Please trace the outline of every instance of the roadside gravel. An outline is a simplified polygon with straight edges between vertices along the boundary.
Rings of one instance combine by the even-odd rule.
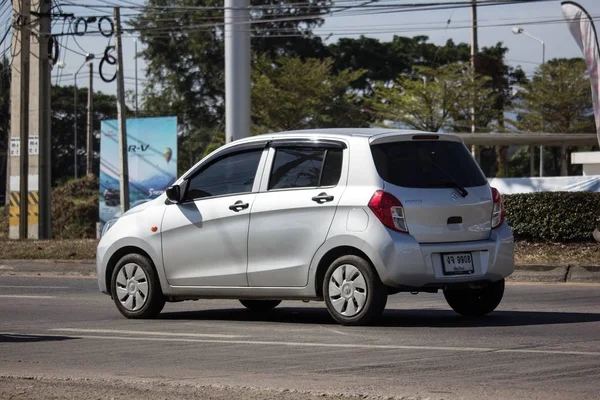
[[[337,394],[309,393],[285,390],[281,391],[242,387],[211,386],[190,384],[183,382],[161,382],[145,380],[117,380],[61,379],[0,376],[0,399],[23,400],[91,400],[105,399],[154,400],[227,400],[235,399],[244,400],[348,400],[369,399],[418,400],[428,400],[420,397],[384,397],[350,396]]]

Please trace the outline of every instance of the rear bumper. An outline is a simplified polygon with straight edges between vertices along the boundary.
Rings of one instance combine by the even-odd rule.
[[[500,280],[510,275],[514,270],[514,239],[507,222],[493,230],[489,239],[481,241],[448,243],[420,244],[412,236],[387,230],[377,233],[388,238],[379,237],[375,247],[366,242],[363,250],[372,260],[383,282],[387,285],[400,288],[405,287],[415,288],[424,287],[442,287],[446,285],[462,283]],[[470,252],[473,258],[474,273],[467,275],[445,275],[443,270],[441,253]]]

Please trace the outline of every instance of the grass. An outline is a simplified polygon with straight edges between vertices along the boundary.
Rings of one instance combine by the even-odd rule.
[[[2,207],[0,207],[0,259],[59,259],[63,260],[74,259],[94,259],[97,243],[97,239],[67,239],[47,241],[9,241],[7,237],[8,220]],[[517,241],[515,245],[515,260],[517,264],[553,263],[564,264],[583,264],[596,265],[600,264],[600,243],[534,243],[523,241]]]
[[[600,264],[600,243],[534,243],[519,241],[515,243],[515,260],[517,264],[532,263],[549,263],[572,264],[583,264],[596,265]]]
[[[75,260],[94,259],[98,241],[95,239],[76,239],[54,240],[42,241],[44,240],[29,240],[25,241],[15,240],[8,240],[4,238],[0,240],[0,259],[26,259],[37,260],[42,259],[63,260],[67,260],[71,259]]]
[[[0,259],[56,259],[65,260],[72,259],[77,260],[94,259],[98,241],[94,239],[71,239],[44,241],[10,241],[4,237],[0,237]],[[596,265],[600,264],[600,243],[573,243],[569,244],[549,243],[532,243],[520,241],[515,243],[515,260],[517,264],[553,263],[568,264],[583,264]]]

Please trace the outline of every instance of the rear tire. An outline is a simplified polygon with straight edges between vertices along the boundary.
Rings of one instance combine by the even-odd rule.
[[[503,278],[502,280],[490,283],[488,286],[482,289],[452,290],[444,290],[444,295],[448,303],[453,310],[459,314],[469,317],[481,317],[495,310],[502,300],[505,286],[505,282]]]
[[[329,314],[341,325],[366,325],[372,322],[380,316],[385,308],[387,301],[388,290],[368,261],[358,256],[352,255],[346,255],[335,260],[329,267],[325,275],[323,283],[323,294]]]
[[[151,262],[149,259],[139,254],[128,254],[121,258],[114,269],[111,280],[111,293],[116,306],[120,313],[127,318],[132,319],[141,319],[154,318],[162,311],[166,300],[162,292],[159,280]]]
[[[265,312],[273,309],[278,306],[282,302],[279,300],[240,300],[240,303],[250,310],[257,312]]]

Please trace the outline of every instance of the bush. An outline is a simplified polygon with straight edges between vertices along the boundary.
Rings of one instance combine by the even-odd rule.
[[[600,227],[600,193],[580,192],[541,192],[537,193],[507,195],[503,196],[505,207],[506,218],[510,225],[517,240],[563,242],[593,242],[592,233],[596,227]]]
[[[7,207],[3,206],[5,205],[0,205],[0,240],[8,237],[9,225],[9,219]]]
[[[99,183],[97,178],[93,176],[88,176],[77,180],[70,181],[63,185],[53,189],[52,194],[52,215],[53,237],[57,239],[71,239],[96,238],[96,224],[99,218],[99,196],[98,187]]]
[[[98,190],[99,184],[97,177],[91,176],[87,176],[77,180],[72,180],[62,185],[52,189],[52,203],[51,207],[52,219],[52,228],[53,238],[60,239],[96,239],[96,224],[99,218],[99,194]],[[7,215],[2,207],[0,207],[0,240],[8,237],[9,220]]]

